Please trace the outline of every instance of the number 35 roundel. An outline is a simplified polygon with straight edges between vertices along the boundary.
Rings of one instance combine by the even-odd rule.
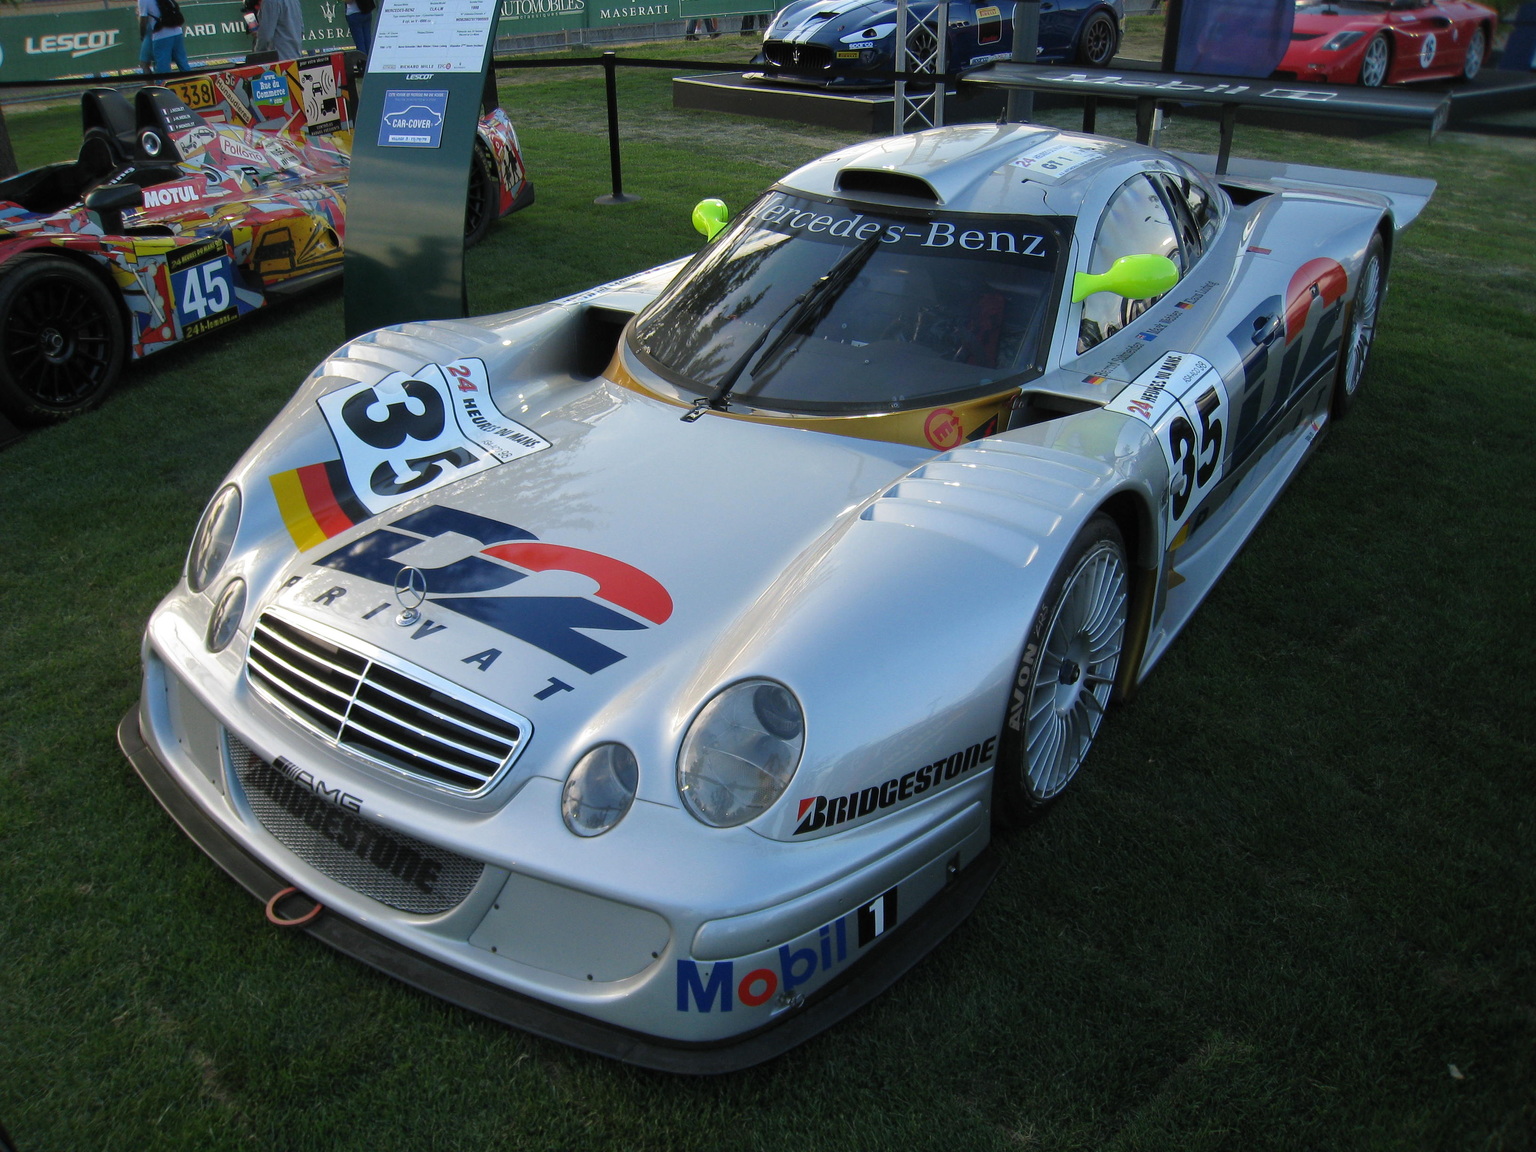
[[[1170,469],[1168,528],[1170,538],[1177,533],[1224,474],[1224,444],[1230,409],[1224,380],[1209,362],[1190,353],[1169,352],[1108,404],[1105,409],[1135,417],[1154,429]]]
[[[377,514],[407,499],[551,446],[549,441],[499,412],[490,393],[485,366],[480,359],[465,359],[442,365],[428,363],[413,373],[397,372],[374,385],[356,384],[320,396],[318,404],[335,438],[352,492],[371,514]]]

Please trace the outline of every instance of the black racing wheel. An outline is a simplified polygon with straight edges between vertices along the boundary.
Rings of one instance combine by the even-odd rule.
[[[17,422],[36,424],[58,421],[98,406],[117,381],[126,354],[124,326],[119,307],[107,285],[87,268],[67,258],[28,252],[0,267],[0,407]]]

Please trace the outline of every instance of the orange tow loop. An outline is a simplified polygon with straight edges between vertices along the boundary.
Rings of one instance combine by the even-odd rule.
[[[304,895],[295,887],[290,886],[279,891],[268,900],[265,907],[266,918],[273,925],[283,928],[296,928],[305,926],[314,921],[324,909],[322,904],[315,902],[310,910],[302,916],[290,919],[280,917],[276,911],[278,903],[291,895]]]

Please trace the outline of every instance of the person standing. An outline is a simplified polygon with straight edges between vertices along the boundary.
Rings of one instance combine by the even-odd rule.
[[[190,67],[186,53],[183,25],[185,20],[179,16],[163,16],[159,0],[138,0],[138,13],[141,19],[141,28],[149,34],[154,74],[170,73],[173,62],[179,71],[189,71]],[[166,19],[176,19],[173,26],[166,23]]]
[[[699,39],[698,33],[699,19],[695,18],[688,21],[685,32],[685,40],[695,41]],[[710,38],[716,38],[720,35],[717,22],[713,17],[704,17],[702,21],[705,29]]]
[[[371,44],[371,14],[375,7],[374,0],[348,0],[346,7],[346,18],[357,50],[365,54],[369,52]]]
[[[301,43],[303,23],[299,0],[263,0],[257,15],[256,39],[255,48],[257,52],[275,51],[280,60],[293,60],[301,56]]]

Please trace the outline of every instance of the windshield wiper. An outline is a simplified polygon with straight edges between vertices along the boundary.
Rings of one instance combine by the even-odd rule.
[[[685,423],[697,420],[706,409],[725,410],[732,396],[732,390],[743,372],[777,328],[779,333],[764,352],[753,377],[782,348],[799,327],[820,321],[867,263],[882,238],[876,233],[841,255],[827,272],[769,323],[741,357],[734,362],[709,395],[699,397],[682,419]]]

